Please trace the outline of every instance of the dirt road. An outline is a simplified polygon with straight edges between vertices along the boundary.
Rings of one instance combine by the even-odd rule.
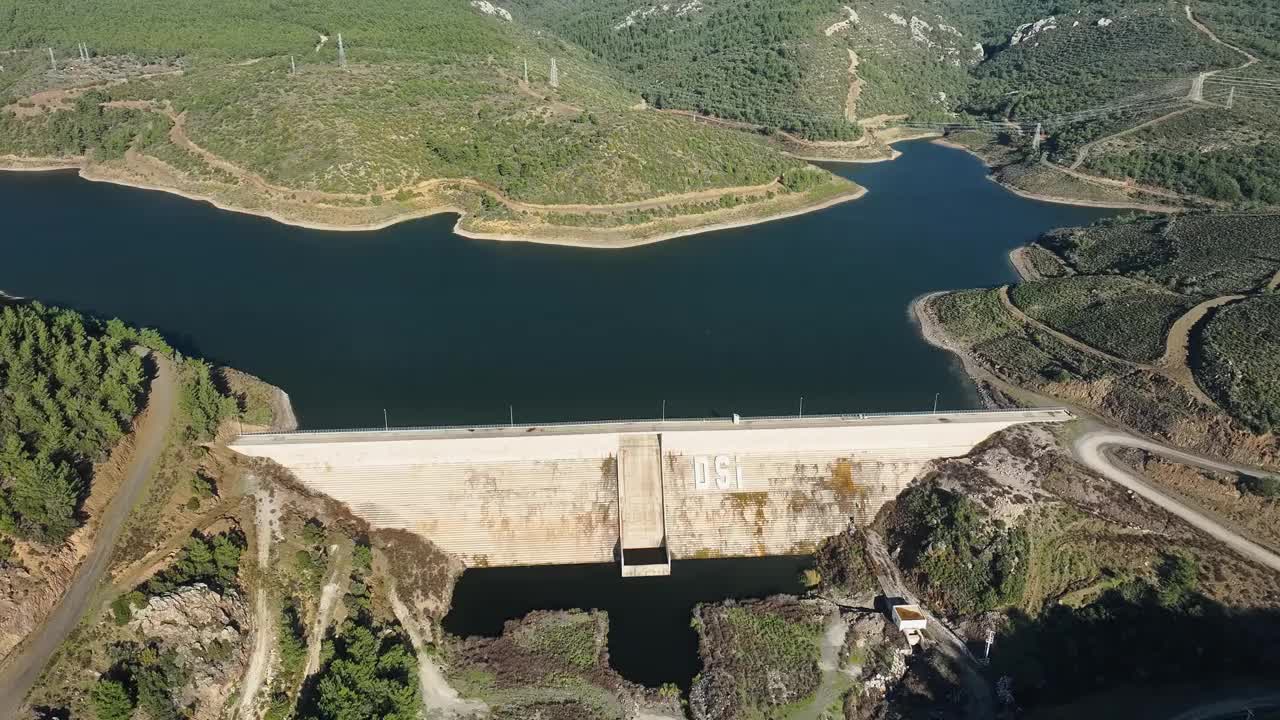
[[[1195,109],[1195,106],[1188,106],[1171,112],[1132,127],[1104,137],[1081,146],[1073,163],[1069,166],[1069,170],[1078,170],[1084,164],[1093,148],[1105,142],[1127,136],[1161,123]]]
[[[168,359],[151,352],[150,359],[156,370],[148,393],[147,408],[137,430],[136,450],[121,488],[106,509],[95,537],[93,546],[78,572],[66,595],[50,615],[43,628],[35,633],[29,644],[0,671],[0,718],[12,718],[16,716],[23,701],[54,653],[79,622],[108,566],[112,552],[119,538],[125,521],[142,494],[143,488],[163,450],[166,436],[176,404],[177,393],[175,370]]]
[[[1248,297],[1243,295],[1224,296],[1203,302],[1182,315],[1173,325],[1166,338],[1166,347],[1163,357],[1154,364],[1136,362],[1110,354],[1054,329],[1046,324],[1027,315],[1011,301],[1009,285],[1001,287],[999,295],[1002,305],[1016,319],[1040,332],[1048,334],[1060,341],[1080,351],[1126,367],[1142,369],[1161,375],[1180,385],[1195,399],[1208,407],[1221,410],[1215,401],[1200,388],[1190,368],[1188,353],[1191,332],[1207,312],[1215,308]]]
[[[423,705],[423,717],[427,720],[449,720],[463,718],[485,717],[490,709],[481,701],[463,699],[455,689],[450,686],[444,672],[433,655],[428,652],[426,643],[412,614],[400,599],[393,587],[387,593],[394,614],[408,634],[418,660],[418,676]]]
[[[1280,571],[1280,555],[1258,545],[1203,514],[1154,488],[1138,475],[1113,461],[1105,452],[1109,447],[1131,447],[1150,451],[1180,462],[1222,472],[1258,474],[1256,470],[1204,458],[1116,431],[1099,430],[1083,434],[1072,443],[1071,451],[1077,460],[1095,472],[1143,497],[1223,543],[1239,554],[1274,570]]]
[[[1157,363],[1167,376],[1183,385],[1197,400],[1211,407],[1218,407],[1217,403],[1208,396],[1199,386],[1191,369],[1190,347],[1191,333],[1210,311],[1221,306],[1244,299],[1246,295],[1228,295],[1204,301],[1182,315],[1171,327],[1167,335],[1165,353]]]
[[[255,590],[253,645],[249,663],[241,684],[241,697],[234,716],[240,720],[248,720],[258,716],[258,698],[261,688],[266,684],[270,670],[270,661],[275,639],[275,627],[271,617],[271,608],[265,583],[258,581]],[[270,489],[259,486],[254,493],[255,504],[255,536],[257,547],[257,561],[259,570],[265,574],[270,567],[271,547],[278,532],[279,508]]]
[[[1132,134],[1144,129],[1161,123],[1195,109],[1198,105],[1181,108],[1141,124],[1098,139],[1081,146],[1074,162],[1067,169],[1077,172],[1085,162],[1092,149],[1108,141]],[[1231,70],[1236,71],[1243,70],[1257,63],[1258,58],[1238,47],[1222,41],[1212,30],[1195,18],[1189,3],[1184,6],[1186,18],[1195,29],[1213,42],[1237,52],[1245,58],[1245,63]],[[1188,97],[1188,102],[1203,103],[1203,88],[1205,81],[1223,72],[1221,69],[1200,73],[1192,79],[1192,90]]]

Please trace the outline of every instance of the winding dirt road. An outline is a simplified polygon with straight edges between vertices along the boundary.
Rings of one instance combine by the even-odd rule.
[[[1181,108],[1138,125],[1098,139],[1081,146],[1077,153],[1077,157],[1069,167],[1070,170],[1078,170],[1084,164],[1093,148],[1103,143],[1133,134],[1147,128],[1194,110],[1196,106],[1191,106]]]
[[[1137,474],[1113,461],[1105,452],[1110,448],[1129,447],[1150,451],[1180,462],[1220,472],[1258,474],[1258,470],[1205,458],[1117,431],[1099,430],[1085,433],[1072,443],[1071,451],[1077,460],[1099,474],[1152,502],[1196,528],[1222,542],[1239,554],[1276,571],[1280,571],[1280,555],[1249,540],[1209,517],[1158,490]]]
[[[1178,109],[1138,125],[1098,139],[1081,146],[1074,161],[1067,167],[1045,162],[1048,166],[1086,182],[1093,182],[1129,188],[1158,196],[1219,206],[1228,205],[1208,198],[1148,187],[1133,186],[1125,182],[1084,173],[1079,170],[1086,161],[1092,149],[1108,141],[1129,135],[1179,116],[1204,105],[1203,88],[1205,81],[1225,71],[1220,69],[1196,74],[1192,79],[1192,89],[1187,100],[1194,104],[1189,107]],[[1259,62],[1258,58],[1244,49],[1221,40],[1214,32],[1195,17],[1190,4],[1185,4],[1184,9],[1187,21],[1199,32],[1214,43],[1227,48],[1243,56],[1246,61],[1230,70],[1234,72],[1242,71]]]
[[[1158,362],[1158,366],[1169,377],[1182,385],[1198,400],[1211,407],[1219,407],[1199,386],[1190,365],[1190,349],[1192,332],[1211,310],[1246,298],[1248,296],[1239,294],[1218,297],[1207,300],[1197,305],[1178,318],[1171,327],[1166,337],[1166,347],[1164,355]]]
[[[1228,295],[1207,300],[1190,309],[1177,319],[1166,336],[1164,355],[1155,364],[1139,363],[1113,355],[1067,335],[1028,315],[1014,304],[1009,293],[1010,285],[1001,287],[999,294],[1002,305],[1014,318],[1036,330],[1050,335],[1062,342],[1080,351],[1126,367],[1145,370],[1161,375],[1180,385],[1195,399],[1208,407],[1221,410],[1217,403],[1199,386],[1189,365],[1190,336],[1197,325],[1210,310],[1249,297],[1245,295]]]
[[[94,539],[93,547],[80,567],[68,592],[40,629],[31,636],[29,644],[0,671],[0,718],[15,718],[27,694],[34,685],[53,654],[76,626],[89,606],[99,582],[105,574],[114,548],[121,534],[125,521],[142,494],[145,484],[164,448],[166,435],[176,406],[177,390],[174,368],[169,360],[154,353],[149,353],[156,372],[148,391],[147,407],[136,430],[136,449],[121,487],[106,509]]]

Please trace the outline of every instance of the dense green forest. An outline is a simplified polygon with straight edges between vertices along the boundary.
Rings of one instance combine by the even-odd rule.
[[[1170,188],[1178,191],[1229,202],[1250,201],[1268,204],[1280,204],[1280,144],[1268,143],[1258,145],[1217,149],[1207,152],[1181,151],[1141,148],[1122,154],[1109,154],[1093,160],[1089,167],[1112,177],[1131,178],[1143,184]]]
[[[174,57],[211,54],[246,57],[312,52],[320,34],[332,37],[341,32],[350,46],[435,55],[483,56],[502,49],[508,41],[501,27],[475,12],[465,2],[386,0],[367,0],[358,4],[336,0],[286,0],[266,4],[249,0],[108,0],[87,3],[59,0],[35,3],[24,0],[0,0],[0,48],[43,48],[47,46],[70,49],[85,41],[97,56],[128,53]],[[325,57],[332,59],[332,46]]]
[[[89,490],[93,466],[127,432],[140,405],[146,378],[142,359],[132,348],[143,347],[177,358],[180,387],[179,402],[185,417],[184,431],[193,443],[211,438],[221,421],[241,411],[237,401],[218,388],[209,365],[197,359],[181,359],[155,330],[133,328],[116,319],[104,323],[71,310],[14,301],[0,310],[0,542],[5,534],[50,545],[64,541],[80,523],[79,509]]]
[[[671,5],[646,13],[646,8],[624,0],[606,0],[588,4],[566,0],[524,0],[521,6],[554,31],[599,56],[627,75],[630,84],[655,107],[685,109],[793,131],[809,137],[852,139],[859,135],[857,127],[842,118],[847,79],[823,90],[806,86],[824,60],[834,66],[847,62],[838,51],[834,58],[818,41],[823,17],[836,18],[842,4],[837,0],[794,0],[785,4],[763,0],[739,0]]]
[[[144,147],[163,141],[169,126],[168,121],[156,114],[127,109],[102,107],[110,97],[100,91],[90,91],[78,98],[71,109],[63,109],[31,119],[0,112],[0,154],[16,154],[30,156],[77,156],[91,153],[98,159],[120,158],[135,142]]]
[[[88,486],[89,465],[122,437],[138,407],[145,377],[141,359],[130,351],[127,338],[74,312],[33,304],[5,306],[0,312],[0,371],[4,380],[0,390],[0,531],[44,543],[60,543],[77,525],[76,513]]]

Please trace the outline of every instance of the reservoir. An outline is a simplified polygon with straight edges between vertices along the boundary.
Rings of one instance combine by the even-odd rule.
[[[914,141],[896,162],[834,168],[871,191],[862,199],[796,218],[620,251],[469,240],[451,234],[453,216],[437,216],[367,233],[314,232],[219,210],[171,195],[87,182],[70,173],[1,173],[0,290],[160,329],[178,348],[252,373],[289,391],[302,427],[381,427],[384,408],[391,425],[466,424],[659,417],[665,404],[668,417],[795,414],[803,397],[806,414],[928,410],[974,408],[978,399],[954,360],[921,340],[907,313],[910,300],[929,291],[1009,283],[1008,251],[1054,227],[1085,224],[1116,211],[1026,201],[988,181],[985,166],[962,151]],[[503,622],[538,608],[595,607],[611,613],[611,661],[627,678],[652,685],[670,681],[686,686],[699,667],[689,611],[696,602],[796,591],[804,557],[676,562],[671,578],[622,580],[615,565],[477,569],[463,574],[445,629],[461,635],[499,633]]]
[[[507,423],[636,418],[674,417],[794,414],[803,395],[806,413],[901,411],[940,408],[972,408],[977,399],[952,358],[921,341],[906,312],[911,299],[928,291],[1004,283],[1014,278],[1004,254],[1052,227],[1087,223],[1114,211],[1047,204],[1019,198],[987,180],[985,166],[965,152],[917,141],[895,162],[835,168],[871,191],[859,200],[796,218],[618,251],[468,240],[450,233],[454,217],[441,215],[366,234],[303,230],[160,193],[82,181],[72,173],[0,173],[0,211],[4,220],[0,290],[160,329],[181,349],[253,373],[289,392],[303,428],[382,426],[384,408],[392,425]]]

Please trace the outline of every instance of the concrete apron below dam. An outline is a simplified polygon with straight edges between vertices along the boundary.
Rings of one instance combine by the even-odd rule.
[[[1074,416],[1062,409],[923,414],[654,421],[550,425],[306,432],[243,435],[230,446],[245,456],[271,459],[286,468],[305,486],[335,498],[377,528],[396,528],[418,533],[473,567],[619,562],[625,576],[669,575],[672,559],[804,554],[851,523],[867,524],[883,504],[896,497],[931,460],[964,455],[989,436],[1014,424],[1070,421]]]

